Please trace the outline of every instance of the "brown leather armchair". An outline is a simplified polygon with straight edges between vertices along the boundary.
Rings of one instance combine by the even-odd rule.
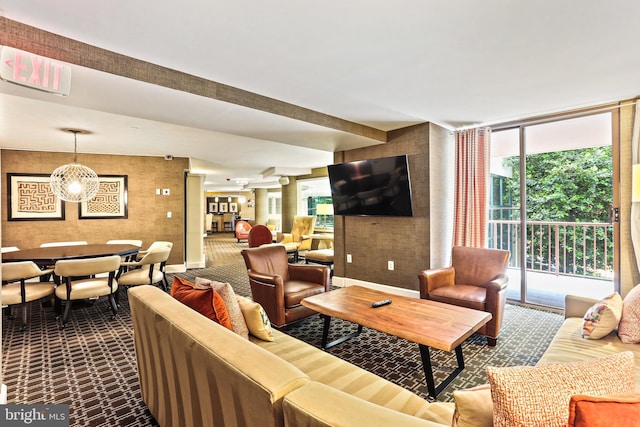
[[[452,252],[452,265],[448,267],[421,271],[418,276],[420,284],[420,298],[431,300],[488,312],[492,314],[492,319],[477,332],[487,337],[489,346],[495,346],[502,323],[507,291],[508,279],[506,271],[510,255],[508,251],[494,249],[461,247],[453,247]]]
[[[253,300],[262,305],[272,324],[279,328],[317,313],[301,304],[301,300],[306,297],[329,291],[330,282],[329,267],[323,266],[289,264],[286,249],[281,245],[270,245],[253,248],[243,249],[242,254],[247,268]]]

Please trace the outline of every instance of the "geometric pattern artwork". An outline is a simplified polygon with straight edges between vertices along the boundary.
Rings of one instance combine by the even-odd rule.
[[[127,218],[128,214],[127,199],[127,176],[99,176],[99,190],[95,197],[87,201],[80,204],[79,219],[98,219]]]
[[[42,174],[7,174],[8,181],[9,220],[57,220],[64,219],[64,202],[55,196],[50,187],[50,176]]]

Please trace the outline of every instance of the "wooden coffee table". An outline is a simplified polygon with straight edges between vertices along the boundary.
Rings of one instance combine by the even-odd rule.
[[[491,319],[490,313],[422,299],[401,296],[359,286],[350,286],[302,299],[302,305],[319,312],[324,317],[322,348],[326,349],[345,341],[361,332],[363,326],[405,339],[419,344],[428,393],[435,398],[451,383],[464,368],[464,362],[461,344],[470,336]],[[436,387],[434,380],[429,347],[450,352],[455,350],[458,366],[450,375]],[[355,332],[327,344],[331,316],[357,324],[359,329]],[[371,303],[391,298],[391,304],[376,308],[371,307]]]

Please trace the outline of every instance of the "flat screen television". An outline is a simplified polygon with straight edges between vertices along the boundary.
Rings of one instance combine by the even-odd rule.
[[[411,190],[407,155],[396,156],[328,165],[328,172],[335,215],[386,216],[413,216]]]

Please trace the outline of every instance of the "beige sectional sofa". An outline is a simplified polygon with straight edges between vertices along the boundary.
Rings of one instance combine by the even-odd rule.
[[[618,337],[616,329],[602,339],[582,339],[582,328],[583,318],[587,310],[598,301],[596,300],[570,295],[565,298],[565,320],[547,349],[537,364],[540,365],[544,364],[562,362],[581,361],[609,355],[626,351],[633,351],[635,358],[636,374],[635,378],[636,390],[640,391],[640,344],[623,344]]]
[[[247,340],[210,320],[153,286],[140,286],[128,291],[133,323],[137,363],[143,400],[161,426],[364,426],[368,427],[396,425],[435,427],[450,426],[453,412],[453,403],[430,403],[411,392],[386,380],[292,337],[274,330],[275,341],[267,342],[252,337]]]
[[[155,287],[141,286],[128,291],[133,320],[136,355],[143,399],[161,426],[346,426],[380,427],[392,425],[437,427],[450,426],[454,410],[454,403],[430,403],[409,391],[308,344],[275,330],[273,343],[252,337],[248,341],[201,315]],[[584,360],[628,350],[634,351],[636,361],[636,386],[640,391],[640,344],[622,344],[614,333],[600,340],[586,340],[581,337],[582,316],[595,301],[567,296],[566,319],[538,364]]]

